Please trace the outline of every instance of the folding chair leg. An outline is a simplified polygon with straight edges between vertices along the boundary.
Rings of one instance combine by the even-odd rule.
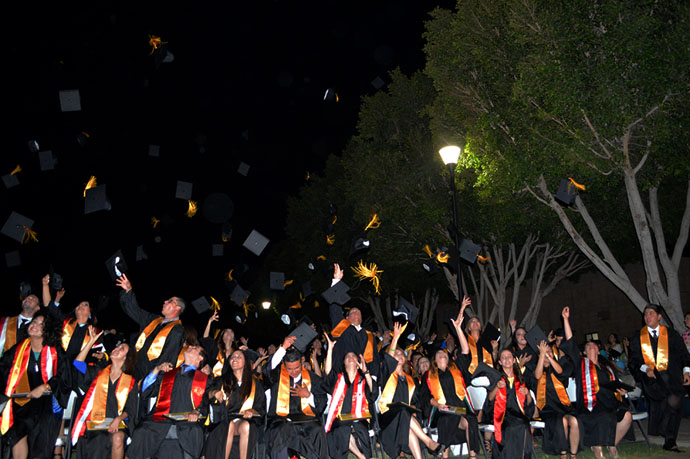
[[[640,421],[638,420],[639,421],[635,421],[640,431],[644,437],[646,442],[648,446],[648,448],[652,448],[651,447],[647,433],[644,430],[642,425]]]

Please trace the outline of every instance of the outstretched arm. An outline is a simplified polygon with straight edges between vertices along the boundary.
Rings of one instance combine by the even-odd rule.
[[[456,320],[450,319],[456,331],[462,355],[463,354],[469,354],[470,350],[466,337],[462,329],[462,325],[464,318],[464,310],[472,303],[469,297],[465,296],[463,299],[460,311]]]

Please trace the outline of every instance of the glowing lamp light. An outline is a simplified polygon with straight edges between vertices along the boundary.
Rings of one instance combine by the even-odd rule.
[[[459,146],[450,145],[452,146],[447,146],[440,149],[439,153],[445,165],[453,164],[457,164],[460,154],[461,150]]]
[[[263,309],[266,310],[270,309],[271,305],[271,302],[269,301],[263,301],[262,304]]]

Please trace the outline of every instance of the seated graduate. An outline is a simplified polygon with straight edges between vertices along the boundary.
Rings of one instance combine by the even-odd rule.
[[[517,326],[517,320],[511,320],[509,324],[512,331],[512,340],[510,347],[517,359],[524,378],[528,379],[534,371],[538,357],[537,353],[529,346],[526,339],[527,331],[523,326]]]
[[[321,459],[328,456],[328,450],[325,432],[319,420],[327,404],[327,397],[321,378],[303,367],[304,358],[301,352],[292,346],[296,339],[296,336],[288,336],[272,357],[269,365],[264,368],[264,383],[270,386],[270,397],[267,401],[268,411],[268,428],[266,434],[267,447],[272,458],[288,458],[288,450],[310,459]]]
[[[559,349],[549,345],[545,340],[539,344],[539,355],[533,375],[528,382],[531,388],[536,394],[536,403],[541,418],[545,424],[542,450],[546,453],[552,455],[560,455],[562,459],[566,459],[570,452],[570,459],[576,459],[580,443],[580,432],[579,425],[576,415],[575,404],[571,402],[566,390],[573,369],[571,360]],[[554,355],[554,349],[559,352],[559,356]]]
[[[374,453],[371,449],[369,441],[369,425],[367,419],[371,419],[371,409],[373,409],[378,390],[374,391],[375,386],[363,356],[357,356],[352,352],[348,352],[344,358],[344,372],[337,373],[333,370],[332,357],[337,344],[325,334],[328,344],[328,348],[325,362],[325,374],[324,385],[327,390],[332,393],[331,401],[326,418],[325,430],[327,435],[330,458],[348,458],[348,452],[352,452],[358,459],[372,458]]]
[[[496,446],[493,450],[493,457],[502,458],[525,458],[532,457],[533,451],[532,437],[530,429],[530,421],[534,412],[534,402],[525,383],[512,351],[504,348],[499,354],[498,362],[502,377],[489,392],[488,398],[493,404],[493,418]]]
[[[466,393],[466,382],[471,376],[467,371],[469,363],[469,347],[461,327],[464,316],[464,310],[470,303],[469,297],[464,297],[460,311],[457,319],[450,319],[456,331],[461,351],[459,358],[454,362],[450,361],[448,353],[444,350],[438,350],[435,354],[434,363],[426,376],[422,389],[421,396],[429,401],[432,406],[438,409],[437,421],[438,441],[446,445],[467,443],[470,458],[476,457],[476,452],[480,449],[478,424],[477,419],[471,409]],[[451,413],[451,408],[466,408],[466,414]],[[447,457],[449,450],[445,450],[442,457]]]
[[[210,337],[212,323],[220,319],[218,310],[214,310],[213,314],[208,321],[202,337],[199,341],[201,345],[207,353],[208,359],[207,363],[211,366],[213,375],[216,378],[220,377],[224,369],[225,362],[235,349],[234,345],[235,335],[233,330],[229,328],[224,329],[220,331],[215,339]]]
[[[393,338],[387,354],[384,355],[383,367],[381,373],[381,381],[385,383],[377,405],[381,414],[379,420],[381,431],[380,442],[385,452],[391,457],[397,458],[403,450],[406,454],[412,454],[415,459],[420,459],[422,455],[419,440],[437,456],[446,449],[445,445],[435,442],[423,431],[419,422],[413,414],[413,410],[405,409],[404,407],[392,409],[388,405],[398,402],[413,406],[418,405],[419,401],[415,383],[411,375],[404,372],[406,357],[403,350],[397,348],[398,342],[405,326],[397,321],[394,325]]]
[[[373,333],[362,326],[363,319],[361,310],[356,307],[349,308],[345,317],[341,306],[345,302],[339,294],[328,295],[327,292],[331,291],[339,283],[343,282],[344,273],[337,263],[334,266],[334,272],[331,289],[324,292],[324,297],[330,302],[329,311],[332,329],[330,335],[339,341],[339,348],[333,356],[334,370],[340,373],[346,352],[353,352],[357,355],[363,355],[369,370],[375,380],[378,378],[380,363],[380,356],[377,350],[377,343]]]
[[[207,438],[204,450],[204,458],[209,459],[225,459],[230,457],[234,438],[239,436],[239,459],[246,459],[252,455],[256,437],[266,412],[266,403],[264,387],[260,380],[253,376],[252,361],[259,355],[255,352],[250,350],[245,351],[237,350],[230,355],[229,362],[229,371],[223,372],[221,388],[215,392],[213,404],[211,408],[214,419],[218,415],[220,422],[210,433]]]
[[[95,459],[124,458],[126,438],[134,429],[138,398],[138,390],[135,386],[136,381],[133,376],[136,359],[136,350],[124,342],[118,345],[110,354],[110,364],[101,369],[101,366],[87,365],[85,361],[91,349],[103,332],[97,333],[93,326],[89,326],[89,341],[76,357],[73,364],[77,388],[85,395],[74,420],[72,431],[72,444],[77,446],[77,459]],[[107,423],[107,428],[98,427]]]
[[[153,404],[145,419],[134,431],[131,444],[127,450],[127,456],[132,459],[145,458],[156,456],[168,459],[187,457],[197,457],[201,455],[204,440],[202,427],[197,423],[201,417],[207,414],[208,404],[208,392],[212,389],[210,377],[198,369],[204,366],[205,353],[200,346],[189,346],[185,353],[184,363],[175,369],[170,362],[161,363],[143,380],[141,388],[141,403]],[[172,415],[183,413],[180,420],[171,420]]]
[[[42,311],[38,311],[33,317],[27,328],[28,338],[19,342],[5,352],[0,363],[0,387],[4,395],[8,397],[0,418],[0,429],[4,446],[12,449],[12,457],[17,459],[31,457],[52,457],[61,421],[61,407],[66,404],[69,391],[59,375],[66,373],[63,350],[59,347],[59,323]],[[25,397],[12,397],[18,394],[29,394]]]
[[[623,389],[611,390],[606,384],[616,381],[616,371],[612,364],[606,359],[600,356],[600,350],[598,345],[592,341],[587,342],[585,346],[585,357],[582,357],[573,340],[572,330],[569,321],[569,308],[565,307],[562,311],[564,325],[565,339],[561,344],[562,348],[572,361],[576,378],[578,404],[577,411],[579,420],[583,430],[581,434],[584,446],[592,447],[595,457],[604,458],[603,446],[608,446],[611,457],[615,458],[619,457],[616,446],[627,432],[632,421],[631,414],[622,403],[622,398],[626,393]]]
[[[478,317],[474,316],[469,319],[466,329],[466,336],[470,350],[471,361],[468,370],[473,376],[477,368],[484,366],[482,364],[494,368],[494,362],[497,358],[498,344],[496,341],[491,341],[492,348],[491,352],[480,344],[480,339],[482,332],[482,324]]]

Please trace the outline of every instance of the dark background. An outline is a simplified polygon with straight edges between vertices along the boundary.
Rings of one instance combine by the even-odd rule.
[[[166,3],[100,2],[42,5],[19,2],[1,7],[4,90],[0,175],[8,174],[20,164],[19,185],[10,189],[0,186],[0,225],[13,210],[32,219],[39,241],[22,245],[4,235],[0,237],[1,254],[19,250],[22,266],[9,268],[0,254],[2,314],[13,315],[19,311],[19,282],[28,280],[40,296],[40,279],[51,267],[63,276],[67,292],[62,305],[68,311],[84,298],[95,304],[100,296],[112,297],[108,307],[98,312],[102,326],[133,326],[122,318],[115,288],[103,262],[121,248],[129,266],[129,275],[142,305],[155,312],[169,296],[180,295],[189,302],[202,295],[216,297],[227,310],[232,308],[224,280],[229,269],[244,265],[249,268],[239,281],[246,286],[280,268],[262,264],[267,252],[284,238],[285,199],[305,183],[307,173],[319,173],[329,155],[339,153],[355,130],[360,98],[377,90],[371,83],[377,76],[387,83],[389,71],[399,66],[406,74],[424,67],[422,26],[433,6],[452,7],[452,2],[371,2],[365,6],[356,2],[324,1],[272,1],[229,4],[202,1],[175,8]],[[222,257],[211,257],[211,244],[221,243],[221,225],[204,217],[204,198],[218,191],[233,199],[232,234]],[[105,186],[113,210],[84,215],[83,188],[91,175]],[[194,182],[193,198],[201,207],[195,218],[186,218],[187,201],[174,198],[177,180]],[[41,151],[52,150],[59,161],[54,171],[40,172],[37,153],[28,151],[27,141],[37,140]],[[259,258],[240,246],[253,228],[272,240]],[[82,111],[61,113],[58,90],[80,89]],[[149,33],[162,38],[175,61],[156,65],[156,54],[150,56]],[[135,262],[135,248],[143,244],[149,260]],[[184,318],[201,325],[209,316],[197,317],[190,307]],[[339,102],[323,101],[328,88],[338,93]],[[241,161],[251,166],[247,177],[236,173]],[[148,156],[149,145],[160,145],[160,158]],[[84,147],[76,141],[80,131],[90,135]],[[153,215],[162,221],[155,230],[150,223]],[[258,305],[262,298],[249,298]]]

